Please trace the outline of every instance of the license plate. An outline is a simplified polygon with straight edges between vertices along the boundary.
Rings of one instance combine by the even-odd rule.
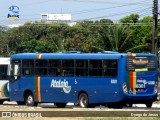
[[[138,88],[137,91],[144,91],[144,88]]]

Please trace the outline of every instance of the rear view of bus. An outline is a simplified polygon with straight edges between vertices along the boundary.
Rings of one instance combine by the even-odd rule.
[[[0,104],[4,103],[2,102],[9,99],[9,69],[10,65],[9,67],[10,63],[10,58],[0,58]]]
[[[126,83],[127,87],[126,94],[128,99],[127,102],[130,106],[135,103],[142,103],[147,105],[145,106],[149,108],[151,107],[153,102],[157,100],[158,90],[158,60],[156,56],[157,55],[149,54],[128,54],[126,58],[126,71],[127,69],[126,76]]]

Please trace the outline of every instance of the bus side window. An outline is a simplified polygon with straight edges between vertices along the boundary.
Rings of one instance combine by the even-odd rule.
[[[117,69],[118,65],[117,62],[118,64],[117,60],[104,60],[103,70],[104,68],[103,72],[104,70],[104,76],[107,77],[117,77]]]
[[[74,60],[62,60],[62,76],[74,76]]]
[[[7,79],[8,76],[7,71],[8,73],[7,69],[8,71],[8,65],[0,65],[0,80],[7,80],[8,78]]]
[[[48,65],[48,74],[51,76],[60,76],[61,70],[60,66],[61,68],[61,61],[59,60],[49,60]]]
[[[103,69],[102,64],[102,60],[90,60],[89,63],[89,75],[92,76],[98,77],[102,77],[102,67]]]
[[[34,60],[28,59],[24,60],[22,62],[22,75],[25,76],[29,76],[34,75]]]
[[[30,73],[28,69],[25,70],[25,75],[29,75]]]
[[[88,76],[88,60],[76,60],[75,65],[76,65],[75,68],[76,66],[75,72],[76,76]]]
[[[48,64],[47,60],[39,59],[41,60],[36,60],[36,75],[44,76],[48,75],[47,70],[48,65],[47,62]]]

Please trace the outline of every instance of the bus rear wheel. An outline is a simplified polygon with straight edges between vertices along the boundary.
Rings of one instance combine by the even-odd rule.
[[[131,103],[127,103],[123,106],[128,107],[132,107],[134,105]]]
[[[17,104],[20,105],[25,105],[25,102],[21,101],[17,101]]]
[[[88,97],[85,93],[81,93],[79,96],[79,103],[78,103],[81,108],[87,108],[88,106]]]
[[[123,103],[119,102],[117,103],[111,103],[107,104],[108,108],[118,109],[122,109],[123,107]]]
[[[36,106],[37,104],[38,103],[34,102],[34,98],[32,93],[28,93],[28,95],[27,93],[25,98],[26,102],[26,105],[29,106]]]
[[[54,104],[58,107],[56,108],[65,108],[66,104],[67,103],[56,103]]]

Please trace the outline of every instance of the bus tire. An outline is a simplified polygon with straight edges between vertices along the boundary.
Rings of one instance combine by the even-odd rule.
[[[30,93],[27,93],[25,97],[27,107],[28,106],[36,106],[37,104],[38,103],[34,102],[34,98],[32,93],[28,92]]]
[[[17,101],[17,104],[20,105],[25,105],[25,102],[21,101]]]
[[[152,106],[152,102],[148,102],[147,104],[146,102],[146,107],[149,108],[153,107]]]
[[[89,103],[88,108],[95,108],[96,106],[96,104],[90,104]]]
[[[127,103],[123,106],[128,107],[132,107],[134,105],[131,103]]]
[[[111,103],[107,104],[108,108],[118,109],[122,109],[123,108],[123,104],[120,102],[116,103]]]
[[[74,103],[74,106],[79,106],[79,103]]]
[[[3,104],[4,100],[0,100],[0,105]]]
[[[87,108],[89,104],[88,96],[84,93],[81,93],[79,96],[79,100],[78,98],[79,101],[78,102],[80,107],[83,108]]]
[[[65,108],[66,104],[67,103],[55,103],[56,107],[59,108]]]

